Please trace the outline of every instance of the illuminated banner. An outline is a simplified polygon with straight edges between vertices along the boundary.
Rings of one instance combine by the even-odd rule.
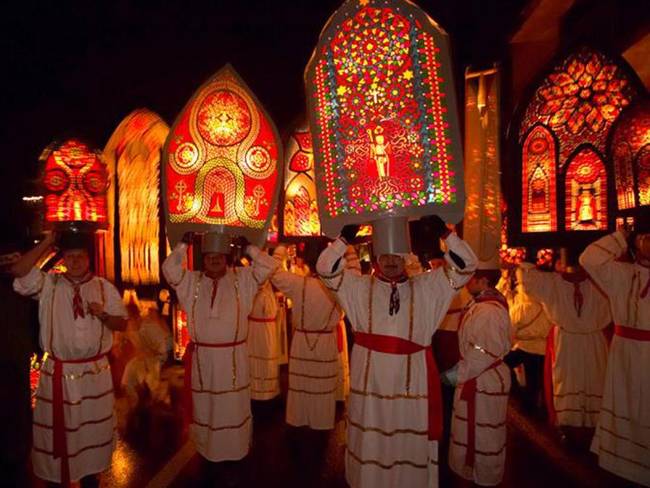
[[[285,236],[321,236],[317,202],[312,139],[308,127],[305,122],[293,132],[286,146],[285,153],[284,192],[283,228]]]
[[[226,65],[197,90],[175,121],[163,150],[163,191],[169,238],[173,246],[187,231],[204,232],[208,231],[247,236],[252,242],[263,243],[276,203],[278,192],[278,163],[281,159],[281,146],[275,126],[255,96],[230,65]]]
[[[464,200],[461,145],[448,35],[418,7],[404,0],[347,0],[325,26],[305,73],[310,125],[313,138],[321,225],[326,235],[336,235],[343,224],[367,222],[386,216],[417,216],[436,213],[449,222],[456,223],[463,218]]]
[[[107,208],[106,193],[108,182],[106,167],[100,157],[99,152],[92,149],[84,143],[75,139],[70,139],[62,143],[54,143],[44,150],[40,159],[44,165],[44,170],[42,182],[44,188],[45,216],[46,225],[55,226],[62,223],[81,222],[95,224],[99,228],[105,228],[107,224]]]

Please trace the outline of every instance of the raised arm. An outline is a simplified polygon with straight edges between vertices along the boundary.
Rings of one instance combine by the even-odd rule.
[[[285,270],[282,266],[282,262],[278,258],[274,258],[278,263],[278,267],[271,277],[271,281],[274,286],[283,293],[293,299],[301,290],[305,280],[305,278]],[[279,246],[281,250],[280,254],[284,255],[284,246]]]
[[[444,240],[448,249],[444,257],[447,264],[443,269],[446,276],[451,286],[457,290],[463,287],[469,280],[475,271],[478,263],[478,260],[471,247],[454,232],[450,232]]]
[[[627,251],[627,241],[624,233],[617,231],[613,233],[605,236],[592,243],[584,250],[579,259],[580,263],[594,280],[604,289],[611,288],[625,280],[631,264],[615,261]]]
[[[35,266],[39,258],[45,254],[53,245],[55,241],[55,237],[53,233],[47,233],[44,239],[34,247],[23,255],[11,266],[10,270],[13,275],[18,278],[25,277]]]
[[[555,284],[558,276],[556,273],[538,271],[533,264],[524,262],[520,264],[517,270],[517,280],[522,286],[523,291],[531,297],[540,302],[547,303],[555,301],[556,297],[557,288]]]
[[[167,256],[162,265],[162,271],[168,283],[175,289],[180,286],[184,279],[186,274],[186,268],[183,263],[186,256],[188,245],[183,242],[179,242],[172,251],[169,256]]]
[[[245,250],[246,252],[253,260],[252,268],[254,277],[258,284],[260,284],[267,280],[278,267],[279,265],[278,261],[255,245],[249,244]]]

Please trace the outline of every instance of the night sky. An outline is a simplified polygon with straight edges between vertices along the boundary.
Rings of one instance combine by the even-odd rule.
[[[191,95],[206,79],[229,61],[256,94],[283,134],[304,111],[303,71],[325,22],[341,3],[337,0],[306,0],[298,2],[232,0],[201,3],[185,1],[124,1],[32,2],[16,0],[0,12],[0,29],[3,69],[0,181],[3,185],[0,216],[3,222],[19,219],[20,196],[33,190],[27,180],[37,178],[39,153],[57,137],[80,136],[101,149],[119,122],[135,108],[145,107],[157,112],[170,125]],[[525,4],[524,0],[425,0],[416,2],[450,34],[458,79],[467,65],[483,67],[502,57],[508,38]]]

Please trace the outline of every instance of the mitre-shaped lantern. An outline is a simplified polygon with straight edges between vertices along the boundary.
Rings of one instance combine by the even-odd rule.
[[[448,35],[418,7],[406,0],[347,0],[325,26],[305,73],[310,126],[313,139],[321,225],[325,234],[334,237],[346,223],[363,223],[389,217],[399,218],[438,214],[447,222],[456,223],[463,218],[464,204],[461,145]]]
[[[255,96],[230,65],[226,65],[199,88],[176,119],[165,145],[162,180],[169,239],[173,245],[186,231],[215,232],[236,235],[245,235],[250,241],[262,244],[276,204],[278,187],[278,163],[281,159],[281,146],[275,126]]]

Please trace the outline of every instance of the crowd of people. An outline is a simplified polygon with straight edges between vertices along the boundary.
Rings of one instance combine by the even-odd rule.
[[[517,385],[528,408],[542,410],[557,428],[574,427],[593,429],[592,449],[603,468],[634,482],[650,487],[650,377],[650,240],[646,232],[620,230],[591,243],[577,259],[560,259],[554,270],[541,270],[529,262],[504,270],[479,260],[469,246],[437,216],[427,217],[443,248],[429,263],[423,263],[406,248],[373,241],[373,271],[363,273],[354,245],[358,227],[350,224],[320,254],[313,274],[307,264],[287,267],[287,249],[280,244],[271,254],[241,238],[211,233],[203,235],[201,271],[187,267],[187,248],[196,237],[189,232],[164,261],[163,274],[186,313],[190,341],[185,351],[183,413],[188,436],[211,470],[236,465],[250,452],[253,424],[251,400],[266,401],[281,395],[280,366],[288,359],[287,425],[324,431],[335,428],[336,401],[345,401],[345,475],[350,487],[438,486],[439,464],[445,461],[457,476],[486,487],[501,483],[506,461],[506,415],[511,385]],[[161,367],[168,361],[171,335],[154,307],[142,319],[132,303],[126,306],[115,285],[91,272],[89,243],[82,235],[66,233],[57,238],[52,233],[23,254],[7,248],[2,256],[2,298],[10,312],[4,322],[0,382],[10,374],[28,377],[28,357],[35,348],[29,303],[17,295],[38,299],[39,347],[45,352],[33,414],[32,468],[35,476],[52,484],[98,486],[100,473],[110,466],[115,440],[114,395],[119,389],[133,410],[142,400],[142,390],[163,402],[166,392],[160,388]],[[13,383],[2,390],[10,393],[12,422],[19,427],[2,435],[3,468],[21,484],[30,482],[21,464],[29,447],[29,392]],[[44,273],[37,264],[55,246],[62,251],[65,274]],[[290,345],[286,353],[283,301],[292,302]],[[246,267],[233,260],[232,247],[240,247],[248,258]],[[109,353],[119,345],[122,361],[109,360]],[[348,365],[348,333],[353,344]]]

